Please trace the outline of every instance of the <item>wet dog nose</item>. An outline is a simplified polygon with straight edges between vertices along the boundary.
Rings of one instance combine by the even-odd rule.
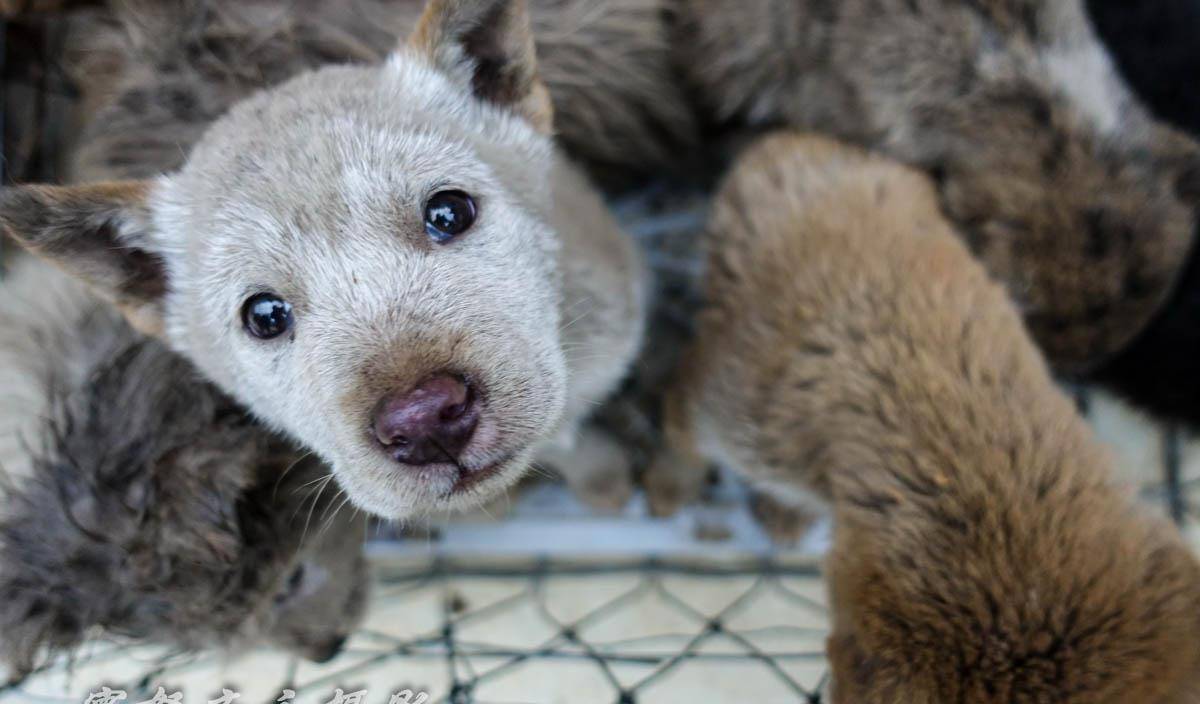
[[[469,384],[457,375],[439,374],[425,380],[409,391],[384,397],[375,408],[373,419],[373,430],[377,439],[398,462],[411,465],[422,465],[440,462],[455,461],[470,439],[478,423],[480,413],[475,393]]]

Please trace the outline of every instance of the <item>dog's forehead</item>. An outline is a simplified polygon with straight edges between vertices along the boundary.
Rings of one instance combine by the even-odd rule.
[[[346,207],[357,208],[414,198],[440,181],[469,182],[487,179],[490,172],[480,155],[473,135],[448,115],[435,115],[418,107],[421,101],[399,89],[379,68],[343,67],[309,74],[243,102],[217,121],[197,146],[178,178],[182,189],[199,206],[209,209],[236,202],[253,202],[262,208],[286,211],[291,207],[343,202]]]
[[[430,132],[400,134],[375,128],[350,118],[334,117],[322,125],[324,136],[300,145],[285,138],[266,141],[264,150],[236,155],[217,181],[207,181],[208,191],[202,201],[192,201],[192,225],[201,225],[204,236],[252,232],[258,235],[245,243],[252,246],[259,237],[297,233],[309,241],[336,242],[404,228],[419,228],[423,204],[437,190],[454,189],[478,193],[492,190],[496,179],[467,145]],[[311,134],[322,133],[316,125],[294,129]]]
[[[351,232],[357,236],[419,226],[420,207],[436,190],[451,189],[486,195],[503,193],[503,200],[539,209],[553,155],[551,142],[513,114],[482,103],[420,60],[401,54],[381,66],[335,66],[309,73],[243,101],[217,120],[193,150],[183,170],[167,179],[159,201],[164,235],[174,245],[248,251],[276,248],[293,233],[303,233],[302,245]]]

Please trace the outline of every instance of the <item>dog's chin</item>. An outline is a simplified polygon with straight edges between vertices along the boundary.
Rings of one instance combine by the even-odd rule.
[[[520,480],[531,464],[532,451],[527,450],[478,466],[462,467],[449,463],[442,463],[419,466],[405,466],[383,461],[376,467],[364,467],[361,463],[354,465],[335,464],[334,474],[353,504],[361,509],[384,519],[401,520],[477,507],[498,496]]]

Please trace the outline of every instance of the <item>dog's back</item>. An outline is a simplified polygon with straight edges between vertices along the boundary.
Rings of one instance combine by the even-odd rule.
[[[934,191],[922,175],[820,138],[776,136],[753,148],[730,177],[715,207],[707,309],[688,378],[691,430],[718,457],[741,466],[759,480],[808,488],[833,500],[836,542],[829,564],[835,629],[829,645],[835,673],[835,701],[878,704],[952,702],[1192,702],[1200,695],[1200,567],[1174,531],[1113,486],[1109,458],[1053,382],[1004,292],[971,257],[938,212]]]
[[[680,0],[679,63],[703,104],[713,115],[742,127],[780,125],[837,136],[921,169],[933,178],[943,211],[993,275],[1007,285],[1032,333],[1056,368],[1069,373],[1087,373],[1131,343],[1163,307],[1178,280],[1196,228],[1194,177],[1200,153],[1193,141],[1153,120],[1122,80],[1093,31],[1081,1],[980,0],[973,2],[886,0],[827,2]],[[1153,408],[1175,411],[1149,387],[1128,390]]]

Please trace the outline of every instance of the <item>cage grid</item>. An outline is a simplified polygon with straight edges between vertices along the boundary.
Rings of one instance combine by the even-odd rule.
[[[330,702],[357,692],[366,692],[364,702],[387,701],[391,694],[407,689],[431,694],[428,701],[449,704],[495,704],[548,699],[496,698],[513,687],[500,680],[533,662],[585,664],[594,670],[591,693],[566,701],[609,701],[613,702],[682,701],[655,697],[656,687],[686,665],[738,664],[747,676],[774,679],[779,701],[819,702],[826,679],[823,654],[826,610],[820,594],[818,569],[812,561],[762,557],[720,562],[653,558],[583,562],[566,558],[537,557],[500,563],[492,559],[439,557],[400,568],[382,568],[371,607],[385,614],[391,605],[407,603],[423,591],[434,597],[436,615],[409,635],[397,636],[370,622],[357,634],[344,655],[323,668],[292,663],[261,690],[270,698],[277,693],[294,692],[296,702]],[[101,678],[76,689],[75,695],[55,695],[39,691],[36,681],[13,692],[31,701],[76,702],[104,686],[127,694],[129,703],[150,700],[161,686],[168,692],[181,680],[193,681],[221,668],[216,654],[184,656],[163,653],[141,674],[128,678]],[[47,665],[37,676],[82,679],[126,655],[123,644],[107,641],[70,661]],[[674,628],[639,634],[615,635],[602,625],[647,602],[674,615]],[[519,611],[537,619],[538,636],[516,646],[513,638],[480,639],[471,632],[479,623]],[[564,613],[555,603],[574,582],[598,577],[617,581],[605,596]],[[769,599],[799,615],[795,623],[777,624],[778,607],[765,619],[745,619],[748,612]],[[441,662],[436,681],[418,675],[403,681],[387,680],[399,661],[420,673],[425,663]],[[510,587],[499,596],[476,603],[470,584],[479,580]],[[686,588],[698,581],[721,583],[720,597],[697,600]],[[208,691],[215,693],[244,684],[211,678]],[[383,679],[386,693],[369,686]]]
[[[424,643],[435,642],[435,657],[445,657],[452,667],[449,693],[439,700],[454,703],[473,701],[472,693],[483,683],[532,658],[580,658],[595,664],[613,690],[614,701],[629,704],[640,700],[638,695],[684,662],[741,658],[756,660],[800,699],[811,702],[819,701],[824,674],[811,690],[783,669],[782,662],[795,659],[821,661],[822,649],[769,650],[758,647],[749,634],[729,626],[729,619],[752,605],[761,592],[770,591],[824,618],[825,608],[820,602],[785,585],[781,577],[816,579],[816,567],[784,567],[770,560],[734,569],[708,566],[689,566],[652,559],[629,566],[601,565],[581,568],[542,559],[525,569],[481,570],[465,565],[457,566],[439,561],[431,568],[400,578],[400,584],[416,579],[417,583],[473,574],[494,578],[501,575],[526,582],[527,586],[514,596],[455,617],[456,599],[447,592],[444,622],[439,633],[425,638]],[[646,595],[653,595],[692,623],[694,630],[654,638],[681,642],[681,647],[672,647],[670,653],[649,653],[636,647],[644,638],[591,643],[581,635],[589,624],[599,621]],[[526,599],[533,602],[540,617],[555,630],[553,634],[533,649],[514,650],[456,640],[455,633],[462,622]],[[583,615],[569,620],[557,617],[546,602],[545,582],[555,576],[611,574],[625,570],[637,576],[633,586],[589,608]],[[700,611],[673,591],[662,578],[671,574],[712,579],[749,576],[754,579],[731,602],[713,612]],[[801,642],[823,634],[824,630],[785,625],[771,628],[773,632]],[[650,671],[630,682],[624,682],[613,672],[612,663],[644,665]],[[724,637],[745,652],[705,653],[699,649],[707,640]],[[501,663],[485,671],[476,671],[470,662],[477,657],[501,658]],[[409,653],[423,640],[398,641],[388,638],[393,650]]]
[[[435,544],[422,559],[379,559],[370,616],[342,656],[324,667],[288,661],[281,671],[263,669],[262,684],[245,682],[258,688],[240,701],[275,701],[290,691],[298,703],[381,704],[404,689],[429,691],[431,702],[451,704],[513,704],[519,701],[603,701],[619,703],[699,700],[707,686],[710,701],[770,701],[821,702],[827,679],[823,651],[827,619],[817,557],[784,553],[727,555],[720,560],[651,555],[582,560],[570,555],[470,556],[448,554]],[[58,113],[74,94],[56,60],[64,29],[53,16],[13,19],[0,16],[0,177],[5,182],[55,179],[59,146],[69,121]],[[186,680],[208,676],[203,701],[218,698],[229,663],[216,653],[178,654],[100,638],[73,657],[48,663],[24,684],[0,687],[0,702],[78,702],[103,686],[125,693],[127,704],[146,701]],[[1156,470],[1143,477],[1143,496],[1194,534],[1200,522],[1200,449],[1178,425],[1157,426]],[[713,689],[712,678],[697,677],[699,689],[678,684],[697,668],[772,681],[773,696],[739,697]],[[586,688],[561,697],[513,692],[513,674],[530,667]],[[659,213],[632,226],[644,238],[696,228],[695,215],[676,217]],[[389,632],[387,613],[417,603],[428,621],[406,633]],[[1090,389],[1072,388],[1082,412],[1091,417],[1097,401]],[[611,584],[607,593],[563,600],[562,592],[589,592],[583,582]],[[513,637],[478,635],[481,626],[499,621]],[[384,681],[394,674],[396,680],[355,700],[360,683]],[[694,594],[716,592],[722,597],[699,606]],[[267,654],[254,652],[239,656],[252,666]],[[479,598],[480,584],[504,593]],[[5,244],[0,237],[0,267]]]

